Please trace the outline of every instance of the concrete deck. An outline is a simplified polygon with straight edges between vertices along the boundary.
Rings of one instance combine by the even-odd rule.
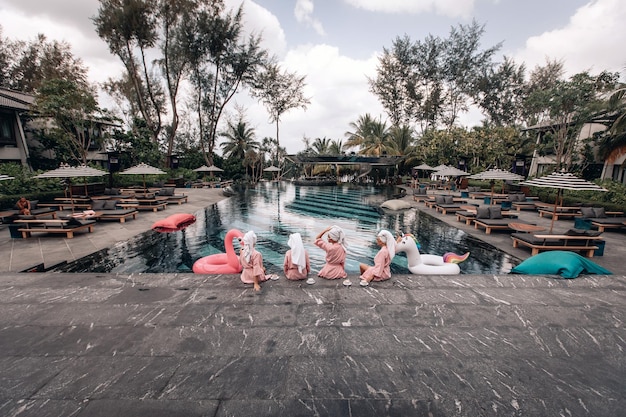
[[[520,416],[618,416],[626,406],[626,308],[626,290],[624,232],[606,232],[605,255],[592,260],[617,274],[608,276],[582,276],[572,281],[541,276],[501,275],[420,276],[400,275],[365,288],[318,279],[314,286],[282,279],[264,283],[261,293],[255,293],[235,276],[203,276],[191,274],[96,274],[16,273],[23,266],[78,258],[148,229],[163,213],[141,213],[136,220],[107,224],[90,235],[79,235],[72,239],[56,238],[7,239],[8,231],[1,231],[0,288],[0,415],[5,416]],[[168,207],[167,212],[192,212],[222,198],[220,190],[189,190],[190,203]],[[513,249],[508,233],[494,232],[492,236],[468,226],[467,232],[527,258],[530,251]],[[465,230],[454,215],[438,215],[433,208],[424,210]],[[570,228],[573,221],[558,220],[559,227]]]

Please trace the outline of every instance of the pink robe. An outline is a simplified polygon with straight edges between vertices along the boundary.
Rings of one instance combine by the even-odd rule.
[[[391,278],[391,272],[390,268],[391,258],[387,247],[383,246],[376,255],[374,259],[374,266],[369,268],[361,275],[363,279],[375,281],[383,281]]]
[[[323,268],[319,272],[317,276],[328,279],[335,279],[346,278],[347,274],[345,271],[345,265],[346,253],[344,248],[338,243],[330,243],[321,238],[315,240],[315,245],[326,251],[326,263]]]
[[[243,268],[241,275],[241,279],[243,283],[250,284],[254,284],[254,276],[258,276],[258,281],[259,283],[267,280],[263,266],[263,261],[262,254],[254,249],[250,256],[250,260],[246,262],[244,254],[240,254],[239,259],[241,264]]]
[[[305,254],[306,266],[302,273],[300,273],[298,266],[292,263],[291,250],[288,250],[285,255],[284,263],[283,268],[285,274],[288,279],[293,280],[299,280],[306,279],[310,271],[310,265],[308,253],[306,251]]]

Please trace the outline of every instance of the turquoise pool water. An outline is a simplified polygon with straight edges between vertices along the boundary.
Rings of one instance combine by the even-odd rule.
[[[197,222],[180,233],[162,234],[150,231],[136,238],[58,268],[67,272],[116,272],[131,273],[144,272],[155,273],[190,272],[194,262],[204,256],[224,252],[224,236],[229,229],[235,228],[243,231],[254,230],[258,237],[257,249],[262,253],[268,273],[281,271],[289,234],[299,231],[310,255],[312,270],[316,272],[324,265],[324,252],[313,245],[315,236],[328,225],[338,225],[346,231],[348,245],[347,270],[349,274],[358,274],[360,262],[371,264],[378,249],[375,240],[376,233],[382,229],[412,233],[417,236],[422,248],[420,252],[441,255],[446,252],[464,253],[471,252],[469,259],[460,265],[463,274],[495,274],[508,273],[516,261],[503,252],[417,209],[412,209],[396,212],[384,211],[379,208],[381,202],[392,197],[393,189],[351,185],[329,186],[298,186],[285,182],[266,182],[243,190],[234,196],[195,213]],[[392,273],[408,273],[406,257],[402,253],[393,259]]]

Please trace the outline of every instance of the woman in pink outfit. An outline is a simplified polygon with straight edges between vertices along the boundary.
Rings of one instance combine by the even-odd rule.
[[[391,261],[395,255],[395,246],[396,242],[392,234],[386,230],[381,230],[377,236],[377,243],[381,249],[379,250],[374,259],[374,265],[370,266],[365,264],[360,264],[361,279],[360,286],[367,286],[372,281],[382,281],[391,278],[391,274],[390,265]]]
[[[256,234],[252,231],[248,231],[242,239],[243,246],[240,250],[239,260],[243,268],[241,275],[242,282],[249,284],[253,284],[254,291],[258,291],[261,289],[259,283],[265,281],[269,278],[265,274],[265,270],[263,266],[263,261],[262,254],[255,249],[257,238]]]
[[[288,244],[291,249],[286,252],[284,260],[283,270],[287,278],[291,280],[305,280],[310,272],[310,266],[309,257],[304,247],[300,233],[294,233],[289,236]]]
[[[335,279],[346,278],[347,274],[345,268],[346,251],[345,246],[345,233],[339,226],[332,226],[325,229],[316,236],[315,245],[326,251],[326,263],[323,268],[319,272],[317,276],[328,279]],[[327,241],[322,238],[327,233]]]

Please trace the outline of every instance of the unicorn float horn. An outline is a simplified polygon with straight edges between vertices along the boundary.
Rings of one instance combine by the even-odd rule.
[[[452,252],[448,252],[443,255],[443,259],[444,263],[453,263],[458,264],[463,262],[469,257],[470,253],[471,252],[468,252],[463,255],[459,255]]]

